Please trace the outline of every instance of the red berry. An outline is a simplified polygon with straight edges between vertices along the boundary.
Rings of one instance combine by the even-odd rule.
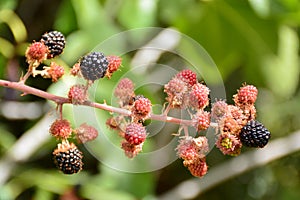
[[[238,121],[231,117],[232,116],[229,116],[222,118],[220,122],[219,121],[219,126],[222,132],[227,132],[229,133],[238,135],[242,127],[238,122]]]
[[[76,105],[77,104],[81,104],[85,101],[87,100],[87,90],[86,86],[82,85],[73,85],[70,89],[68,93],[68,97],[71,102]]]
[[[130,144],[134,145],[138,145],[144,142],[146,138],[146,131],[145,127],[144,127],[140,124],[135,123],[131,123],[126,127],[125,134],[125,138]]]
[[[120,100],[119,103],[121,107],[128,105],[130,105],[129,104],[131,100],[134,95],[134,86],[133,82],[129,79],[128,78],[124,78],[123,80],[122,78],[115,89],[114,94]]]
[[[245,123],[246,117],[243,112],[243,109],[242,111],[239,107],[232,105],[228,105],[228,111],[227,116],[233,118],[239,125],[243,126]]]
[[[144,119],[148,117],[151,111],[152,106],[151,102],[148,98],[142,97],[138,97],[134,102],[133,106],[131,112],[132,110],[132,117],[137,120]]]
[[[117,56],[112,55],[110,56],[105,57],[107,58],[109,65],[108,63],[108,68],[106,74],[107,77],[110,78],[114,72],[118,70],[121,65],[122,61],[122,59],[121,58]]]
[[[240,106],[241,105],[249,105],[254,104],[257,98],[258,91],[256,87],[252,85],[246,85],[242,87],[238,90],[238,93],[234,96],[234,100],[236,104],[236,105]]]
[[[186,69],[181,71],[175,76],[178,78],[189,84],[189,86],[192,86],[196,84],[197,82],[197,77],[196,72],[195,74],[192,70]]]
[[[210,124],[210,113],[202,110],[198,111],[193,117],[194,127],[198,130],[196,131],[207,130],[205,129],[209,128]]]
[[[58,119],[54,122],[53,122],[49,130],[49,131],[51,134],[52,135],[58,139],[64,139],[68,138],[71,134],[72,133],[72,129],[70,124],[68,120],[64,119]]]
[[[52,82],[55,82],[64,75],[64,71],[65,72],[63,67],[59,65],[54,62],[51,62],[50,66],[47,70],[48,75],[46,76],[52,79]]]
[[[212,104],[211,115],[212,118],[218,122],[219,121],[228,113],[228,106],[226,102],[222,100],[219,100]]]
[[[97,139],[98,133],[97,129],[96,129],[92,126],[88,125],[85,123],[83,124],[82,124],[76,129],[74,131],[76,134],[77,139],[82,143],[86,143],[86,142],[94,140],[96,137]]]
[[[203,158],[208,151],[208,142],[206,137],[201,136],[197,138],[193,138],[189,136],[190,137],[185,137],[180,140],[178,145],[177,148],[176,147],[178,157],[182,158],[184,160],[184,164],[187,165],[194,162],[200,158]]]
[[[186,93],[188,89],[188,83],[187,83],[180,79],[176,77],[173,77],[164,87],[164,92],[166,92],[168,96],[167,99],[167,100],[170,104],[173,107],[177,107],[181,108],[185,105],[184,98]]]
[[[208,168],[205,158],[200,158],[202,159],[199,159],[193,163],[189,164],[188,166],[187,164],[188,169],[193,176],[198,177],[202,177],[207,173],[208,169]]]
[[[40,42],[34,42],[28,47],[25,53],[26,59],[29,64],[31,64],[35,62],[41,63],[43,61],[47,59],[47,55],[49,52],[48,48],[47,47],[44,43]]]
[[[209,91],[208,87],[200,83],[198,83],[194,85],[193,86],[189,96],[189,102],[192,107],[196,109],[202,109],[206,107],[209,103],[209,99],[208,94],[209,96]]]

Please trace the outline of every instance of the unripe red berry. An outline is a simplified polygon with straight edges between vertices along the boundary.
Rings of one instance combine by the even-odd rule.
[[[123,107],[129,104],[131,100],[134,95],[134,86],[133,82],[129,79],[128,78],[124,78],[123,80],[122,78],[115,89],[114,94],[118,99],[119,97],[119,103],[121,107]]]
[[[138,145],[144,142],[147,136],[145,127],[144,127],[140,124],[135,123],[131,123],[126,127],[125,134],[125,138],[130,144],[134,145]]]
[[[136,98],[133,104],[133,106],[131,110],[132,112],[132,117],[136,120],[143,120],[147,118],[150,115],[152,106],[151,101],[147,98],[143,97],[139,97],[137,98]]]
[[[221,131],[225,133],[226,132],[233,134],[234,134],[238,135],[242,127],[237,121],[238,120],[236,120],[230,116],[229,116],[222,118],[220,122],[219,123],[219,124]]]
[[[211,115],[212,119],[216,120],[217,122],[221,120],[228,112],[228,106],[226,102],[222,100],[219,100],[212,104]]]
[[[82,85],[73,85],[70,89],[68,93],[68,97],[71,102],[76,105],[79,104],[81,104],[87,100],[87,90],[86,86]]]
[[[93,140],[97,138],[98,134],[98,133],[97,129],[92,126],[88,125],[85,123],[84,123],[74,130],[74,131],[76,134],[77,139],[82,143],[85,143]]]
[[[210,113],[206,111],[200,110],[194,115],[192,121],[193,119],[194,127],[195,127],[197,131],[206,130],[208,127],[209,129],[210,123]]]
[[[194,162],[200,158],[203,158],[208,151],[208,142],[206,137],[201,136],[197,138],[193,138],[189,136],[190,137],[185,137],[180,140],[178,145],[176,148],[178,157],[179,157],[184,160],[184,164],[187,165]]]
[[[258,91],[256,87],[252,85],[246,85],[242,87],[241,87],[236,95],[234,95],[234,99],[235,103],[237,106],[244,105],[249,105],[254,104],[257,98]]]
[[[181,79],[176,77],[173,77],[164,87],[164,92],[168,95],[167,100],[172,107],[177,107],[181,108],[185,105],[184,98],[188,90],[188,83],[187,83]]]
[[[233,118],[239,125],[243,126],[246,122],[245,119],[246,121],[246,116],[244,114],[243,110],[239,109],[241,108],[233,105],[228,105],[228,111],[227,116]]]
[[[34,63],[35,62],[41,63],[43,61],[47,59],[47,55],[49,52],[48,48],[47,47],[44,43],[40,42],[33,42],[27,49],[25,53],[26,59],[26,61],[30,64]]]
[[[187,83],[190,87],[196,84],[197,82],[197,77],[196,72],[195,74],[192,70],[186,69],[181,71],[175,76],[178,78]]]
[[[109,78],[111,77],[114,72],[118,70],[121,65],[122,61],[122,59],[121,58],[117,56],[111,55],[112,56],[108,56],[106,57],[108,61],[108,67],[106,72],[106,76]]]
[[[188,169],[193,176],[198,177],[202,177],[207,173],[208,169],[208,168],[205,158],[200,158],[202,159],[199,159],[193,163],[192,163],[188,165],[187,164]]]
[[[209,96],[209,91],[208,87],[200,83],[196,83],[198,84],[193,85],[192,89],[189,95],[189,102],[192,107],[196,109],[202,109],[206,107],[209,103],[209,99],[208,94]]]
[[[64,71],[65,72],[63,67],[54,62],[51,62],[50,66],[47,70],[47,74],[46,76],[52,79],[52,82],[55,82],[64,75]]]
[[[68,138],[71,134],[72,133],[72,129],[69,121],[65,119],[57,119],[57,120],[53,122],[49,130],[52,136],[56,137],[58,139],[64,139]]]

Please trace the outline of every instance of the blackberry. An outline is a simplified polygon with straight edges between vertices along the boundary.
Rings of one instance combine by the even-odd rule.
[[[53,153],[54,157],[54,161],[58,169],[59,169],[65,174],[72,174],[77,173],[80,171],[81,171],[83,165],[82,158],[82,152],[78,150],[78,149],[73,143],[69,144],[68,142],[66,143],[58,144],[57,150],[56,148]]]
[[[56,31],[52,31],[47,33],[46,33],[42,35],[41,42],[43,42],[48,48],[50,52],[47,57],[50,58],[52,58],[59,55],[63,52],[65,45],[65,39],[64,35],[60,32]]]
[[[109,62],[108,61],[104,54],[100,52],[91,52],[82,58],[80,62],[80,69],[81,73],[85,79],[93,81],[104,77],[108,67]]]
[[[251,147],[259,147],[261,148],[265,146],[270,138],[271,135],[269,131],[265,128],[263,124],[257,121],[253,120],[251,120],[243,127],[240,133],[240,139],[242,143],[246,146]]]

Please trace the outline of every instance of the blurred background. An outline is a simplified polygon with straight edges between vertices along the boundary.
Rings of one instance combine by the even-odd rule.
[[[265,148],[275,147],[277,151],[269,151],[267,161],[231,174],[227,176],[226,163],[232,163],[230,169],[239,169],[240,159],[223,155],[218,149],[214,148],[207,157],[209,167],[210,178],[194,180],[180,159],[161,169],[145,173],[127,173],[115,170],[103,164],[83,146],[78,146],[84,154],[84,170],[78,174],[70,176],[58,172],[52,161],[52,152],[58,142],[49,136],[48,130],[50,125],[55,119],[55,109],[52,103],[32,95],[20,96],[20,92],[0,87],[0,200],[21,199],[60,199],[64,200],[95,199],[108,200],[159,199],[168,194],[176,194],[172,199],[264,199],[280,199],[295,200],[300,198],[300,148],[297,142],[290,143],[299,135],[300,123],[299,52],[300,1],[296,0],[132,0],[54,0],[50,1],[32,0],[0,0],[0,78],[12,81],[18,81],[22,73],[26,71],[24,52],[29,44],[34,40],[39,40],[42,34],[50,30],[58,30],[66,36],[67,44],[63,55],[55,60],[66,68],[66,72],[83,55],[89,52],[99,44],[114,35],[130,29],[152,27],[171,28],[191,38],[205,49],[215,63],[223,81],[226,90],[227,102],[232,103],[232,96],[244,82],[258,86],[259,92],[257,105],[258,118],[272,133],[271,144]],[[101,80],[95,90],[94,96],[96,101],[111,100],[111,91],[122,76],[134,67],[132,60],[136,59],[139,50],[134,50],[121,56],[123,60],[122,70],[115,73],[111,80]],[[68,86],[74,79],[65,78],[57,83],[37,77],[28,79],[27,84],[60,95],[67,95]],[[165,97],[162,87],[155,86],[155,93],[152,87],[139,87],[138,92],[144,94],[155,104],[162,105]],[[190,67],[184,62],[182,66],[168,51],[159,54],[155,61],[160,64],[171,65],[177,70]],[[101,134],[105,134],[118,145],[120,139],[104,125],[109,113],[99,111]],[[144,36],[135,35],[131,40],[119,41],[120,48],[135,42],[144,44],[159,36],[159,32]],[[85,120],[88,116],[84,115],[74,120],[74,111],[72,106],[66,106],[64,115],[76,125],[76,120]],[[253,158],[253,151],[261,151],[244,148],[241,156],[247,161],[247,155],[254,159],[260,160],[260,156],[267,156],[258,152]],[[150,67],[138,74],[137,82],[156,70]],[[110,155],[110,150],[95,145],[95,151],[101,151],[101,154]],[[156,145],[158,138],[150,138],[146,151]],[[166,127],[161,131],[169,135],[177,130],[173,127]],[[190,51],[189,46],[185,46],[182,50],[188,55]],[[197,184],[189,188],[188,181],[196,181]],[[215,76],[208,76],[207,80],[213,80]],[[217,177],[213,174],[222,174]]]

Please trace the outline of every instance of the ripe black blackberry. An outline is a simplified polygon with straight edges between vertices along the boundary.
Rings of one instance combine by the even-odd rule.
[[[93,81],[104,77],[108,67],[109,62],[108,61],[104,54],[100,52],[91,52],[83,57],[80,62],[80,69],[81,73],[85,79]]]
[[[42,35],[41,42],[43,42],[48,48],[50,52],[47,57],[50,58],[52,58],[59,55],[63,52],[65,45],[65,39],[64,35],[60,32],[56,31],[52,31],[47,33],[46,33]]]
[[[53,152],[54,157],[54,161],[58,169],[62,171],[65,174],[72,174],[77,173],[80,171],[81,171],[83,165],[82,158],[82,152],[78,150],[78,149],[73,143],[69,144],[68,142],[64,142],[60,144],[58,144],[57,150],[56,148]]]
[[[269,131],[265,128],[263,124],[257,121],[253,120],[251,120],[243,127],[240,133],[240,139],[242,143],[246,146],[251,147],[258,147],[262,148],[263,147],[267,144],[269,140],[271,135]]]

